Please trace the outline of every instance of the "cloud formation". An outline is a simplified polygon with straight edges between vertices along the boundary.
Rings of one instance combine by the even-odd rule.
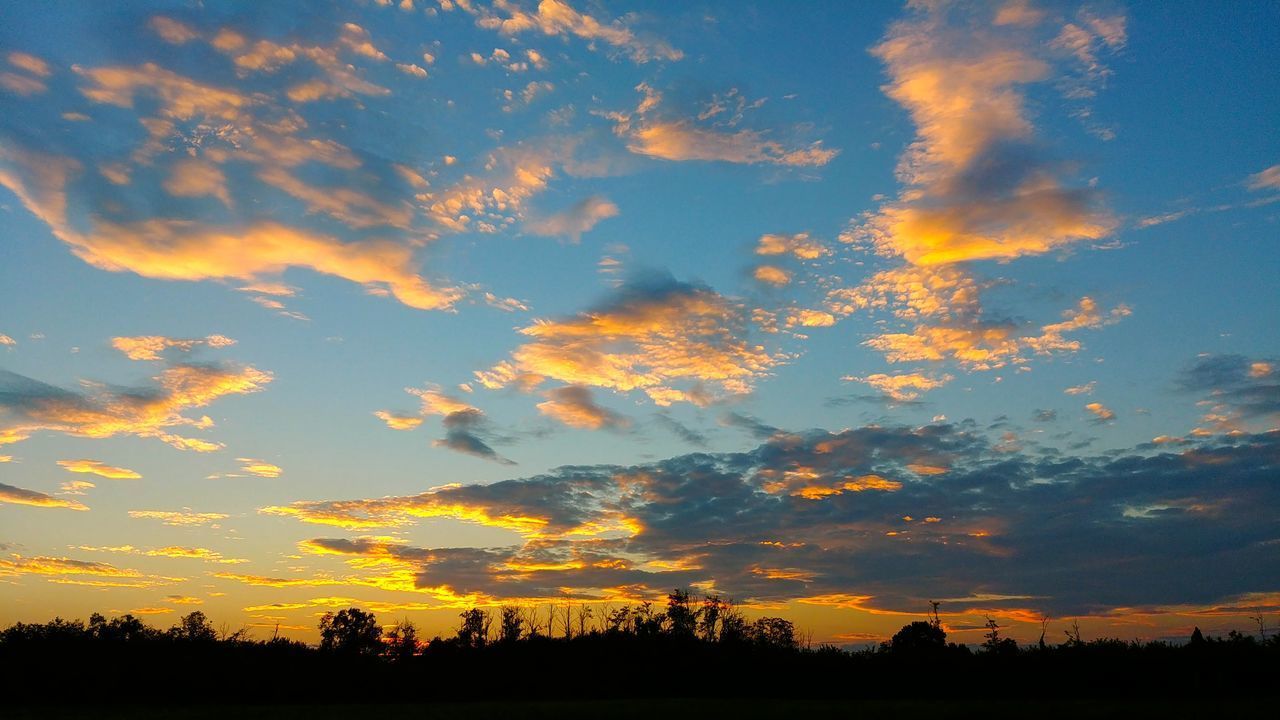
[[[619,212],[618,207],[603,196],[589,196],[563,212],[551,215],[541,219],[526,222],[525,228],[536,235],[565,237],[576,243],[580,241],[581,235],[589,231],[602,220],[617,216]]]
[[[85,381],[82,390],[66,390],[8,371],[0,371],[0,445],[25,439],[35,432],[57,432],[77,437],[106,438],[121,435],[157,438],[177,448],[206,452],[220,449],[221,445],[210,441],[174,434],[173,429],[185,427],[204,429],[214,425],[209,417],[191,418],[183,413],[204,407],[224,396],[260,392],[272,379],[271,373],[244,366],[181,363],[168,366],[155,376],[151,385],[138,388],[123,388]]]
[[[591,42],[599,41],[618,50],[638,64],[657,60],[677,61],[683,58],[683,53],[662,40],[641,37],[621,20],[603,22],[594,16],[579,11],[563,0],[540,0],[535,10],[528,12],[509,0],[497,0],[490,9],[478,10],[477,26],[494,30],[506,35],[514,35],[534,31],[550,36],[575,37]]]
[[[646,465],[561,468],[551,474],[484,485],[454,485],[411,496],[349,501],[301,502],[262,511],[350,529],[406,526],[420,518],[447,517],[515,531],[523,541],[508,548],[419,548],[385,539],[312,539],[308,545],[349,559],[355,568],[369,558],[384,558],[417,569],[416,586],[497,599],[575,596],[599,599],[660,593],[665,588],[694,584],[748,602],[815,601],[836,596],[862,596],[864,608],[911,612],[931,597],[948,597],[951,608],[1015,607],[1056,614],[1102,613],[1156,603],[1206,603],[1266,589],[1277,560],[1266,546],[1276,530],[1272,481],[1280,436],[1273,432],[1185,446],[1180,452],[1131,452],[1108,457],[1063,457],[1003,449],[955,425],[938,424],[917,428],[869,426],[837,432],[778,433],[750,453],[688,455]],[[1225,562],[1239,571],[1214,573]]]
[[[629,419],[597,404],[592,397],[589,388],[571,385],[546,391],[547,400],[537,405],[539,412],[570,427],[586,429],[619,429],[629,427],[631,423]]]
[[[59,460],[57,464],[70,472],[92,474],[111,479],[139,479],[143,476],[130,469],[111,466],[97,460],[79,459],[77,460]]]
[[[567,384],[604,388],[620,392],[643,391],[659,406],[681,401],[702,404],[715,395],[746,393],[754,381],[766,375],[785,358],[749,341],[751,322],[745,306],[704,286],[679,282],[667,275],[636,279],[617,289],[610,299],[593,309],[569,318],[539,320],[520,331],[531,340],[513,351],[510,359],[475,375],[481,384],[493,388],[514,385],[530,389],[549,379]]]
[[[46,508],[60,508],[87,511],[88,507],[77,501],[69,499],[56,497],[35,491],[0,483],[0,503],[6,503]]]

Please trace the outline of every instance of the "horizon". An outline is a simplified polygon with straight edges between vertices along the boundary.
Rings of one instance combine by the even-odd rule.
[[[353,606],[448,637],[467,607],[661,602],[674,587],[733,600],[749,617],[785,616],[819,642],[855,648],[885,640],[938,602],[950,641],[980,644],[988,615],[1021,644],[1078,623],[1085,637],[1166,640],[1280,624],[1280,138],[1278,3],[703,3],[687,5],[570,0],[282,2],[259,6],[155,0],[103,5],[52,3],[7,7],[0,35],[0,625],[129,613],[163,628],[195,609],[231,626],[316,643],[319,616]]]

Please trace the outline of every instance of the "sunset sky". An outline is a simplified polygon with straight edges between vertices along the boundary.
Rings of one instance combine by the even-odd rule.
[[[345,0],[341,2],[8,3],[0,11],[0,623],[133,612],[162,627],[195,608],[226,625],[314,641],[317,615],[353,605],[445,635],[469,605],[656,601],[677,586],[733,598],[751,614],[785,615],[819,641],[855,646],[886,637],[937,601],[953,640],[977,642],[988,614],[1031,643],[1047,616],[1051,643],[1073,618],[1091,635],[1158,638],[1280,621],[1280,3],[622,2],[587,0]]]

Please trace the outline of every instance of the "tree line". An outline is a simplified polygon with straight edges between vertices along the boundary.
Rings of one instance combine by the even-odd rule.
[[[416,625],[406,620],[384,627],[374,614],[354,606],[319,618],[319,644],[312,646],[277,636],[255,640],[248,631],[217,628],[201,610],[188,613],[169,629],[153,628],[132,615],[16,624],[0,631],[0,685],[10,698],[104,699],[128,677],[148,677],[154,694],[169,699],[367,699],[371,687],[378,699],[506,697],[697,696],[959,696],[979,692],[997,677],[1015,692],[1047,691],[1066,682],[1084,695],[1153,692],[1213,692],[1276,693],[1275,671],[1280,668],[1280,635],[1269,633],[1260,615],[1257,633],[1209,637],[1197,628],[1185,643],[1126,641],[1114,638],[1084,639],[1076,623],[1057,642],[1047,636],[1047,619],[1037,642],[1021,645],[990,617],[982,644],[975,648],[949,641],[935,603],[926,618],[906,624],[888,640],[855,651],[808,642],[789,620],[779,617],[746,618],[736,605],[715,595],[697,598],[677,588],[661,607],[651,602],[615,607],[598,604],[463,609],[453,633],[424,641]],[[188,696],[192,679],[237,690],[229,697]]]

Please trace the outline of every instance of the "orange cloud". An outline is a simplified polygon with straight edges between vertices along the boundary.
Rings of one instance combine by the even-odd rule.
[[[1093,402],[1086,405],[1085,409],[1096,416],[1096,422],[1108,422],[1116,417],[1115,413],[1099,402]]]
[[[384,422],[390,429],[399,430],[412,430],[418,427],[423,421],[422,417],[412,416],[400,415],[387,411],[378,410],[373,414]]]
[[[939,377],[934,377],[919,373],[911,373],[895,375],[877,373],[862,377],[846,376],[843,380],[862,382],[880,391],[894,400],[902,402],[914,400],[923,392],[942,387],[953,379],[951,375],[943,375]]]
[[[83,511],[88,511],[88,507],[77,501],[63,498],[59,498],[35,491],[0,483],[0,503],[6,503],[36,507],[51,508],[59,508]]]
[[[494,388],[515,384],[531,388],[550,378],[567,384],[605,388],[622,392],[642,390],[659,406],[706,395],[713,389],[732,394],[744,393],[784,358],[746,340],[749,319],[742,305],[706,288],[664,279],[651,284],[634,284],[621,290],[620,296],[609,305],[565,319],[540,320],[520,331],[532,340],[513,351],[510,360],[475,375],[484,386]],[[698,386],[688,391],[671,386],[681,381]]]
[[[145,392],[116,390],[104,385],[85,382],[85,393],[67,391],[10,373],[0,373],[0,383],[12,386],[12,391],[3,395],[12,420],[8,426],[0,427],[0,442],[16,442],[38,431],[51,431],[79,437],[105,438],[121,435],[158,438],[177,448],[207,452],[220,448],[219,444],[173,434],[169,428],[186,426],[202,429],[212,426],[212,420],[205,416],[195,420],[182,414],[191,409],[203,407],[224,396],[257,392],[272,380],[272,374],[249,367],[229,367],[206,365],[177,365],[166,368],[153,378],[156,385]]]
[[[757,255],[769,256],[790,255],[803,260],[813,260],[826,256],[830,252],[822,243],[810,238],[809,233],[800,233],[792,235],[766,234],[760,238],[755,251]]]
[[[211,163],[194,159],[185,159],[174,163],[169,176],[163,183],[164,190],[176,197],[198,197],[209,196],[219,199],[227,208],[233,205],[226,184],[226,177],[218,167]]]
[[[763,265],[757,267],[753,273],[753,277],[759,282],[777,287],[785,286],[791,282],[791,274],[785,270],[772,265]]]
[[[681,60],[683,53],[661,40],[641,38],[621,21],[602,21],[593,16],[578,11],[562,0],[541,0],[533,12],[526,11],[511,3],[497,3],[492,10],[484,10],[476,22],[478,26],[511,35],[532,31],[539,31],[546,35],[563,37],[574,36],[591,42],[599,41],[623,51],[636,62],[643,63],[653,60]]]
[[[588,388],[580,386],[567,386],[546,391],[547,400],[537,405],[539,412],[571,427],[587,429],[624,428],[630,426],[630,420],[595,403]]]
[[[70,472],[92,474],[111,479],[140,479],[142,476],[133,470],[110,466],[96,460],[81,459],[79,460],[59,460],[57,464]]]
[[[199,513],[187,510],[177,511],[132,510],[128,511],[129,517],[137,519],[152,519],[159,520],[166,525],[182,527],[190,527],[208,525],[213,528],[219,528],[218,521],[227,519],[230,515],[219,513]]]
[[[203,339],[179,339],[156,336],[112,337],[112,346],[131,360],[146,361],[157,361],[162,359],[162,354],[165,350],[172,349],[188,352],[199,346],[218,348],[234,345],[236,341],[221,335],[211,335]]]

